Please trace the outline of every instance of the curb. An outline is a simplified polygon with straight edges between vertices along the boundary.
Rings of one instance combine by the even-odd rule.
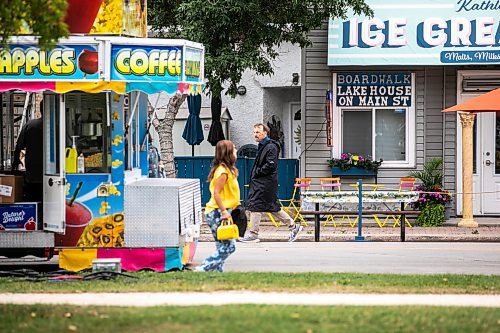
[[[406,242],[500,242],[500,227],[483,226],[476,228],[461,228],[453,226],[444,226],[431,228],[419,227],[406,228]],[[366,241],[377,242],[400,242],[400,229],[391,227],[383,228],[376,226],[363,227],[362,233]],[[357,234],[357,228],[341,227],[321,227],[321,235],[320,240],[323,242],[352,242]],[[263,225],[260,230],[259,239],[264,242],[286,242],[288,239],[288,230],[283,227],[277,228],[276,227]],[[299,236],[296,242],[314,242],[314,227],[308,225]],[[208,229],[202,226],[202,230],[199,240],[203,242],[214,240]]]

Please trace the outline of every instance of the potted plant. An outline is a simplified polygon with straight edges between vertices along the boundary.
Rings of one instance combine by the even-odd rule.
[[[413,171],[409,173],[409,176],[417,179],[422,183],[415,187],[415,191],[421,191],[418,201],[412,204],[415,209],[419,209],[421,212],[417,218],[417,225],[424,226],[441,226],[445,220],[445,205],[451,202],[451,196],[449,192],[443,189],[443,173],[442,168],[443,162],[441,158],[433,158],[426,162],[422,171]]]
[[[374,160],[369,156],[365,156],[348,153],[342,153],[340,158],[333,158],[327,161],[329,165],[332,169],[332,174],[360,175],[375,175],[383,161],[381,158],[379,161]]]

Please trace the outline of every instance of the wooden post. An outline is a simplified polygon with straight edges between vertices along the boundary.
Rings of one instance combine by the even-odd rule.
[[[462,174],[463,216],[457,225],[460,227],[478,227],[478,223],[473,218],[473,173],[473,127],[475,118],[475,114],[471,113],[459,113],[462,127]]]

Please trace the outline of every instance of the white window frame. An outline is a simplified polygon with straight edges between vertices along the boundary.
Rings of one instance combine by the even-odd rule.
[[[333,78],[332,85],[334,94],[332,104],[333,102],[333,117],[334,121],[333,128],[333,135],[334,141],[332,149],[332,156],[335,158],[339,158],[342,153],[343,145],[342,141],[343,135],[343,120],[342,116],[343,110],[347,109],[352,112],[356,110],[371,110],[372,114],[372,157],[379,159],[375,154],[376,145],[375,144],[375,138],[376,134],[375,129],[375,109],[389,109],[402,108],[406,109],[406,149],[405,160],[399,161],[384,161],[381,166],[382,169],[389,168],[414,168],[416,164],[416,125],[415,92],[415,73],[411,73],[412,79],[412,86],[411,107],[405,107],[338,107],[336,104],[336,98],[335,93],[337,90],[337,73],[333,73]]]

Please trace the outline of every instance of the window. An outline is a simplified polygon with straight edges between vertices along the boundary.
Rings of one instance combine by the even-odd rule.
[[[347,108],[341,110],[342,116],[342,146],[341,153],[350,153],[362,155],[369,155],[376,159],[384,159],[383,167],[398,166],[410,166],[412,163],[410,157],[413,153],[409,154],[408,147],[412,147],[409,143],[410,123],[409,108],[371,108],[367,109]]]
[[[376,158],[381,158],[388,161],[404,161],[406,154],[406,109],[375,109],[375,154]]]
[[[139,154],[140,148],[139,127],[138,112],[139,93],[131,93],[124,96],[124,112],[125,126],[124,130],[125,150],[125,170],[132,170],[140,167],[140,159]]]
[[[415,168],[416,152],[416,114],[415,91],[415,73],[404,71],[393,71],[387,72],[377,71],[345,72],[333,73],[333,134],[334,138],[332,151],[333,157],[339,157],[343,153],[349,153],[361,155],[369,155],[375,160],[383,159],[382,168]]]
[[[370,110],[361,110],[357,111],[350,111],[344,112],[343,119],[344,136],[343,137],[343,151],[341,152],[373,156],[372,151],[372,116]]]
[[[78,154],[83,154],[85,161],[85,173],[111,173],[111,145],[109,132],[110,128],[107,123],[107,108],[106,93],[100,93],[92,94],[80,92],[72,92],[66,94],[66,127],[67,131],[66,142],[66,147],[72,147],[74,138]]]

